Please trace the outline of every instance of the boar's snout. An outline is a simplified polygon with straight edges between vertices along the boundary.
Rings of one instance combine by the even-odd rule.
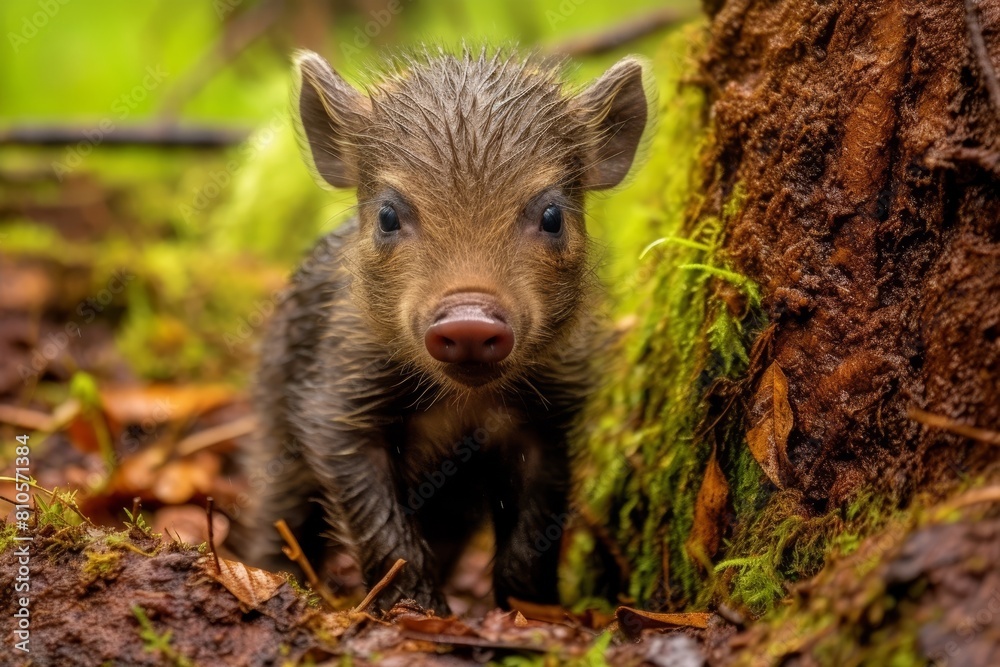
[[[510,354],[514,345],[514,333],[507,321],[507,315],[494,298],[487,294],[475,293],[452,294],[443,300],[437,310],[433,321],[425,333],[425,346],[434,359],[451,364],[475,365],[500,362]]]

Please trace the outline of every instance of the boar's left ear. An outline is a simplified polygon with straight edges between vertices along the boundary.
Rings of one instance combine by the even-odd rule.
[[[583,187],[589,189],[606,189],[618,185],[628,174],[648,128],[652,126],[655,110],[655,89],[646,64],[632,55],[620,60],[572,101],[574,110],[589,130],[588,146],[583,157],[585,162],[581,180]]]
[[[371,110],[370,100],[340,77],[321,56],[309,51],[300,51],[295,57],[297,80],[294,114],[302,145],[304,156],[318,177],[335,187],[352,187],[357,185],[358,177],[356,138]]]

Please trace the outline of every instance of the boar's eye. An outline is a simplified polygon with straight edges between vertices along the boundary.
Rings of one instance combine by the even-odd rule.
[[[562,231],[563,221],[562,211],[558,206],[553,204],[546,207],[542,214],[540,226],[541,230],[553,235],[558,234]]]
[[[379,228],[384,233],[390,233],[400,230],[400,223],[398,215],[395,209],[390,205],[386,204],[381,207],[378,213]]]

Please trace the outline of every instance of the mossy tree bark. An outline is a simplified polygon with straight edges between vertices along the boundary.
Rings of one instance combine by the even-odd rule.
[[[997,451],[916,422],[909,413],[914,407],[987,428],[1000,422],[1000,98],[994,62],[1000,57],[1000,1],[850,1],[786,0],[779,2],[732,0],[714,15],[705,72],[711,87],[714,139],[708,162],[718,166],[707,186],[708,198],[722,201],[740,183],[745,194],[742,210],[726,229],[725,247],[736,268],[762,285],[766,312],[774,328],[759,372],[773,361],[785,372],[794,425],[788,438],[791,483],[816,504],[840,504],[864,484],[878,480],[883,489],[903,493],[961,470],[977,469]]]
[[[850,552],[869,534],[937,495],[995,479],[1000,411],[1000,91],[995,64],[1000,57],[1000,3],[995,0],[926,2],[915,0],[706,0],[709,41],[700,61],[707,139],[691,202],[681,220],[651,225],[664,240],[658,266],[627,285],[640,296],[626,303],[638,317],[623,339],[623,366],[593,407],[600,424],[589,439],[579,504],[609,526],[603,540],[627,571],[625,592],[647,606],[682,608],[723,601],[759,614],[784,595],[788,584],[816,573],[830,554]],[[653,148],[654,172],[659,150],[671,151],[670,138]],[[664,190],[677,179],[662,177]]]

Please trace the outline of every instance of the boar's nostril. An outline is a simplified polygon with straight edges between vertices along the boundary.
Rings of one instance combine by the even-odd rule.
[[[448,363],[492,363],[501,361],[509,355],[514,346],[514,334],[510,326],[501,319],[487,314],[482,307],[474,305],[460,305],[445,311],[427,330],[425,336],[425,346],[433,358]]]

